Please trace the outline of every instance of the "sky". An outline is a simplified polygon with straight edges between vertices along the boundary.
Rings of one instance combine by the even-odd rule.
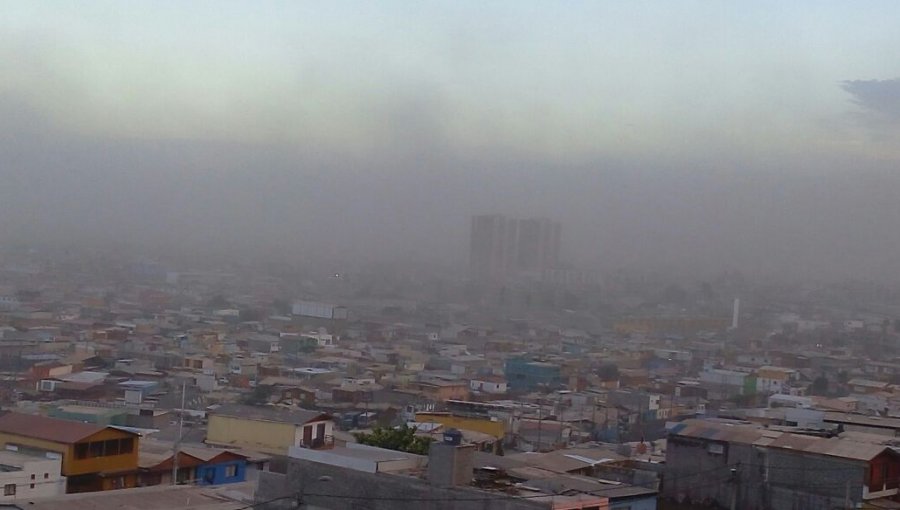
[[[897,166],[900,154],[900,60],[893,56],[900,43],[900,4],[893,2],[711,2],[675,1],[591,2],[470,1],[294,2],[155,1],[5,2],[0,17],[0,144],[8,162],[0,167],[0,234],[8,239],[114,239],[137,246],[211,247],[332,258],[428,258],[464,266],[469,215],[483,213],[551,216],[564,222],[564,256],[578,266],[697,272],[742,268],[751,273],[874,276],[900,271],[891,252],[900,246]]]

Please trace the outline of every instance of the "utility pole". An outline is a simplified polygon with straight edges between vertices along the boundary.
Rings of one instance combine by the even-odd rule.
[[[737,510],[737,503],[739,488],[739,472],[737,467],[731,469],[732,494],[731,499],[730,510]]]
[[[852,508],[850,501],[850,483],[849,478],[845,483],[845,498],[844,507],[848,509]]]
[[[177,477],[179,461],[179,457],[180,443],[182,439],[185,407],[186,382],[182,382],[182,391],[181,406],[179,418],[178,430],[176,438],[173,444],[173,456],[172,479],[172,485],[177,485]]]

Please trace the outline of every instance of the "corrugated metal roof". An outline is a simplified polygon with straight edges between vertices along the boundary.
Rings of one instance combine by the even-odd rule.
[[[31,415],[12,412],[0,415],[0,432],[65,444],[73,443],[104,430],[106,427],[78,422],[45,417],[38,415]]]
[[[855,460],[869,461],[889,448],[885,445],[836,437],[828,438],[775,431],[744,424],[733,424],[700,420],[687,420],[676,435],[740,444],[750,444],[763,447],[797,451]]]

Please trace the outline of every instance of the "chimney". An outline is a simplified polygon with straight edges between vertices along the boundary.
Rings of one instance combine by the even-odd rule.
[[[462,433],[455,429],[448,429],[443,435],[443,441],[432,443],[429,449],[429,456],[427,476],[430,484],[442,487],[449,487],[469,485],[473,479],[475,446],[470,444],[462,445]]]

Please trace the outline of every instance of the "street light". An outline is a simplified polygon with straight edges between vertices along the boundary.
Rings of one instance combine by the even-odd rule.
[[[304,508],[304,497],[307,484],[302,485],[297,497],[296,503],[296,507],[300,509]],[[322,475],[308,485],[314,485],[321,482],[324,483],[330,482],[334,479],[330,476],[326,475]]]

